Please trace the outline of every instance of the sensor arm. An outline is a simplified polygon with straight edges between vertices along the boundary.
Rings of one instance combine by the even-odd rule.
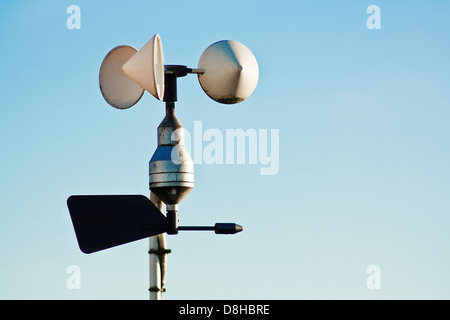
[[[235,234],[239,232],[243,231],[243,226],[233,223],[217,223],[213,226],[178,226],[178,216],[177,205],[167,205],[166,224],[166,233],[170,235],[174,235],[178,234],[178,231],[215,231],[216,234]]]
[[[182,226],[178,227],[178,230],[183,231],[215,231],[216,234],[235,234],[239,232],[243,231],[243,227],[237,224],[233,223],[217,223],[213,226]]]
[[[188,73],[197,74],[203,74],[205,73],[205,69],[187,69],[189,70]]]
[[[164,70],[164,74],[174,75],[178,77],[183,77],[187,75],[188,74],[201,74],[205,73],[205,69],[200,69],[188,68],[187,66],[181,65],[165,65]]]

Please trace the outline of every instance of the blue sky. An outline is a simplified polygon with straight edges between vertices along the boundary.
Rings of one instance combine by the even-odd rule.
[[[210,233],[184,233],[166,238],[170,249],[165,299],[450,299],[449,255],[450,233],[450,46],[447,1],[174,1],[2,1],[0,5],[0,93],[1,99],[0,134],[0,299],[148,299],[148,240],[143,240],[86,256],[79,250],[65,201],[71,194],[148,194],[148,162],[156,147],[156,128],[164,116],[164,105],[147,93],[138,104],[127,110],[115,110],[104,101],[98,86],[98,70],[108,50],[123,43],[140,49],[156,32],[161,36],[166,64],[184,64],[195,68],[202,52],[215,41],[229,39],[244,43],[257,58],[261,76],[252,97],[235,106],[220,105],[205,95],[194,75],[178,80],[177,118],[192,133],[195,121],[202,121],[203,129],[279,129],[279,172],[273,176],[260,176],[260,165],[195,165],[195,188],[180,205],[180,225],[208,225],[218,222],[236,222],[244,225],[244,232],[233,236],[216,236]],[[81,8],[81,30],[68,30],[66,8],[73,3]],[[374,4],[381,8],[381,30],[367,29],[367,6]],[[80,266],[81,290],[69,290],[66,285],[68,265]],[[368,290],[366,268],[371,265],[380,266],[381,289]]]

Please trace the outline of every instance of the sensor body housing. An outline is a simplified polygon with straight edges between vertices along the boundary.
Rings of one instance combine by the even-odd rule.
[[[168,101],[166,107],[166,115],[158,128],[158,146],[149,163],[149,180],[150,190],[156,194],[166,205],[174,205],[179,203],[194,187],[194,165],[192,159],[184,145],[184,128],[174,114],[174,109]]]

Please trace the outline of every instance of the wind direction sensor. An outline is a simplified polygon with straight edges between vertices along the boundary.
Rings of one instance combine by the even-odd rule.
[[[68,198],[67,203],[79,246],[82,252],[91,253],[145,238],[163,234],[176,234],[180,231],[213,231],[217,234],[234,234],[243,230],[242,226],[234,223],[217,223],[213,226],[178,226],[178,205],[182,200],[194,187],[194,167],[192,159],[184,146],[184,129],[175,115],[175,103],[177,99],[177,79],[195,73],[203,90],[211,99],[224,104],[234,104],[242,102],[252,94],[257,85],[259,73],[257,61],[250,50],[239,42],[228,40],[219,41],[208,47],[200,57],[197,68],[189,68],[183,65],[164,65],[163,49],[160,37],[157,33],[139,50],[127,45],[116,46],[106,55],[101,65],[99,75],[100,90],[105,100],[113,107],[119,109],[127,109],[136,104],[147,90],[157,99],[165,102],[166,113],[157,130],[158,136],[158,146],[149,163],[149,186],[152,194],[166,204],[166,215],[162,214],[159,208],[146,197],[141,195],[75,195]]]
[[[73,195],[68,198],[67,203],[81,252],[88,254],[149,237],[160,234],[167,231],[167,219],[151,201],[146,197],[142,195]],[[203,226],[197,227],[179,227],[179,230],[192,231],[215,231],[216,234],[233,234],[242,231],[242,227],[236,224],[231,223],[217,223],[212,227],[207,227]]]
[[[166,219],[164,216],[149,199],[141,195],[121,195],[79,196],[75,195],[68,198],[67,202],[80,248],[83,253],[91,253],[152,236],[164,232]]]

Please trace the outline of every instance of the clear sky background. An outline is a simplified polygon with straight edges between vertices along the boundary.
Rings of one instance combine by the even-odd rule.
[[[104,56],[112,48],[123,43],[139,48],[157,32],[162,39],[166,64],[181,64],[196,67],[201,53],[214,42],[228,38],[243,43],[256,55],[260,70],[259,84],[250,99],[230,107],[213,102],[202,90],[194,75],[178,80],[177,118],[192,133],[195,121],[202,121],[203,131],[213,127],[224,133],[226,129],[279,129],[279,170],[276,175],[260,176],[260,165],[195,165],[195,188],[179,206],[180,225],[210,225],[216,222],[235,222],[244,226],[244,232],[231,236],[217,236],[212,233],[181,233],[167,238],[169,254],[165,299],[450,299],[450,45],[449,2],[444,0],[422,1],[296,1],[85,1],[24,0],[0,2],[0,299],[148,299],[148,239],[88,255],[79,250],[65,201],[71,194],[148,194],[148,162],[156,147],[156,128],[164,116],[164,105],[146,93],[141,101],[129,110],[115,110],[105,102],[98,87],[98,72]],[[68,30],[66,8],[73,3],[81,8],[81,30]],[[381,8],[381,30],[368,30],[366,7],[374,4]],[[368,265],[380,267],[381,289],[369,290],[366,285]],[[81,289],[70,290],[66,285],[68,266],[80,266]]]

